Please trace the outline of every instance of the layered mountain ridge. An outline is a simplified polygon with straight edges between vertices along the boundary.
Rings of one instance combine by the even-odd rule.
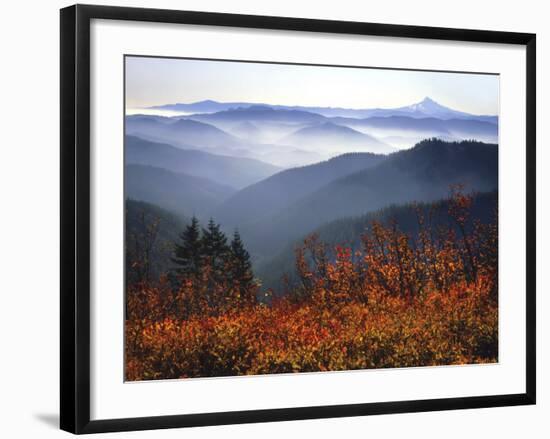
[[[462,119],[479,120],[495,123],[499,120],[495,115],[478,115],[452,109],[441,104],[429,97],[426,97],[420,101],[410,105],[393,108],[353,108],[281,105],[244,102],[220,102],[213,100],[207,100],[191,103],[179,103],[154,106],[147,108],[153,110],[165,110],[184,113],[214,113],[228,110],[243,109],[254,107],[268,107],[274,109],[305,111],[322,115],[326,117],[344,117],[363,118],[377,116],[408,115],[415,118],[434,117],[445,119],[458,118]]]

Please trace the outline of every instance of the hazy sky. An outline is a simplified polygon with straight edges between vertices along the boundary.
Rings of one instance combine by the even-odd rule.
[[[392,108],[416,103],[427,96],[441,104],[454,109],[471,113],[498,115],[499,77],[494,75],[407,71],[358,68],[326,67],[178,59],[126,57],[126,109],[138,108],[171,103],[188,103],[209,99],[224,102],[246,102],[288,105],[325,106],[352,108]]]

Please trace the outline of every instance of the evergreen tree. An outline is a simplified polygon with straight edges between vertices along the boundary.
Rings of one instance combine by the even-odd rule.
[[[204,257],[207,258],[212,268],[214,275],[218,278],[222,277],[224,273],[226,264],[229,258],[230,253],[230,249],[227,243],[226,235],[221,231],[219,223],[217,225],[211,217],[206,229],[203,229],[203,236],[202,241]]]
[[[200,227],[197,219],[194,215],[191,222],[180,235],[181,244],[177,242],[175,245],[174,256],[172,260],[177,266],[176,271],[178,274],[185,275],[192,275],[196,276],[200,273],[203,261],[202,260],[202,254],[203,250],[202,245],[202,241],[200,235]]]
[[[231,274],[232,280],[238,282],[242,291],[248,290],[253,284],[253,278],[252,266],[249,253],[245,248],[239,233],[236,229],[231,244],[231,254],[232,258],[231,269]]]

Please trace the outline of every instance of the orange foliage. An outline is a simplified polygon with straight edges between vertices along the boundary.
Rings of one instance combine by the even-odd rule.
[[[387,226],[374,222],[362,238],[362,249],[355,253],[345,246],[336,246],[333,257],[329,257],[327,246],[313,234],[296,251],[296,267],[300,282],[283,298],[275,299],[269,304],[256,303],[258,289],[255,285],[248,291],[223,281],[211,282],[208,266],[196,279],[180,279],[180,286],[174,290],[166,279],[155,288],[142,284],[128,288],[126,332],[126,379],[142,380],[294,372],[304,372],[496,362],[498,354],[497,247],[497,226],[476,223],[468,227],[469,198],[458,190],[453,193],[449,213],[454,220],[453,226],[433,230],[418,210],[419,233],[413,238],[399,231],[396,223]]]

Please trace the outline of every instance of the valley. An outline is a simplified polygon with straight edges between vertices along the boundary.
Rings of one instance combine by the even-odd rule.
[[[498,189],[498,121],[492,118],[457,112],[426,99],[418,104],[393,110],[361,110],[274,106],[242,103],[222,104],[212,101],[163,107],[158,110],[187,111],[185,116],[130,115],[126,117],[125,160],[126,199],[133,203],[143,202],[179,218],[180,227],[194,217],[206,223],[211,217],[229,237],[237,229],[250,253],[255,274],[266,287],[280,290],[282,275],[293,276],[293,249],[304,237],[313,232],[325,235],[330,229],[333,236],[345,235],[345,230],[360,230],[352,218],[387,218],[387,212],[399,212],[400,207],[415,203],[443,203],[453,185],[462,185],[468,193],[490,193]],[[170,272],[169,244],[161,252],[158,270]],[[335,232],[336,227],[342,227],[342,233]]]

